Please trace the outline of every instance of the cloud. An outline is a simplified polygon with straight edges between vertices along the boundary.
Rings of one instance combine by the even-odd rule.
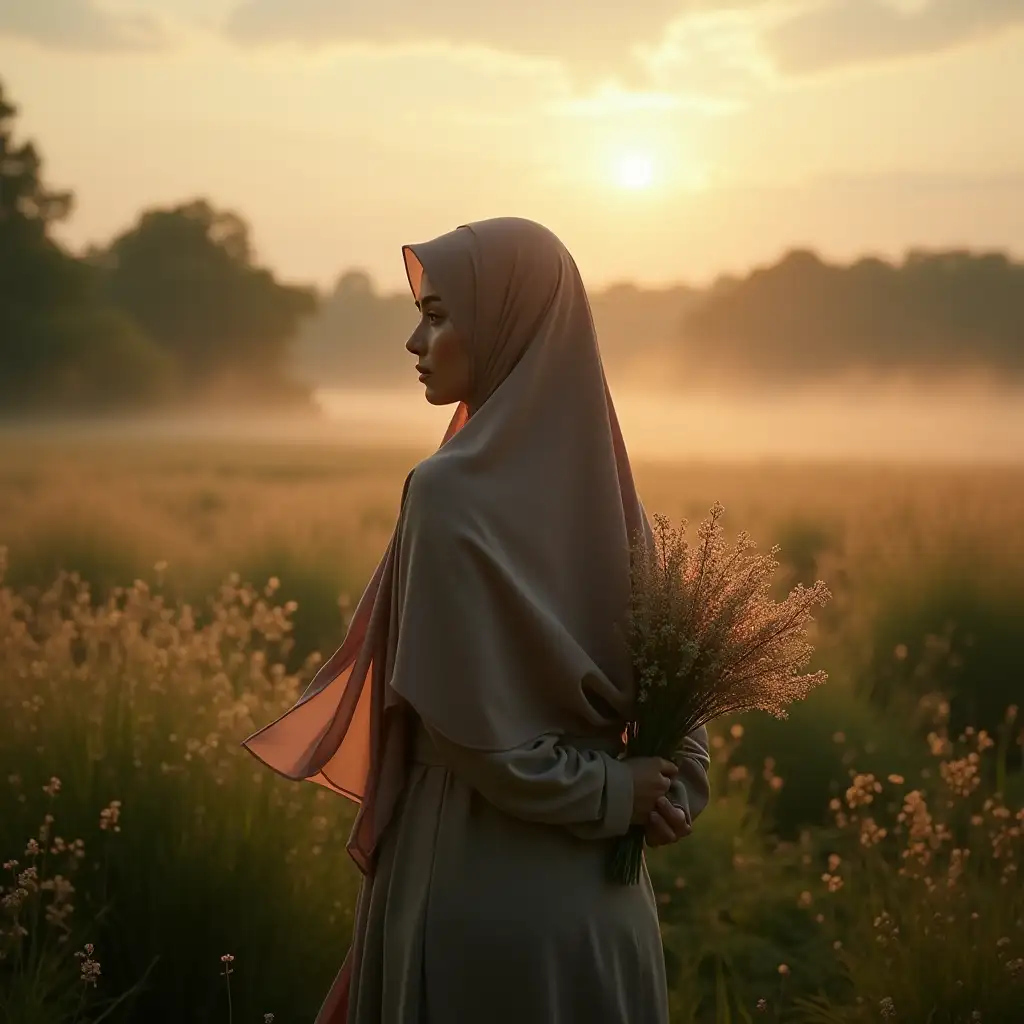
[[[571,69],[608,77],[627,71],[641,44],[655,45],[674,19],[708,10],[761,6],[771,0],[636,0],[632,3],[592,3],[584,11],[572,0],[522,0],[510,5],[468,0],[444,0],[430,5],[417,0],[375,0],[363,3],[348,3],[335,0],[244,0],[228,16],[225,32],[237,42],[253,45],[288,42],[315,48],[337,42],[388,45],[433,42],[484,47],[505,52],[560,61]]]
[[[781,72],[795,75],[811,73],[941,52],[961,46],[988,40],[1014,27],[1024,27],[1024,0],[887,0],[828,0],[810,7],[764,32],[764,44]]]
[[[140,50],[161,48],[166,39],[161,23],[150,16],[143,14],[116,13],[104,8],[94,0],[15,0],[0,4],[0,36],[13,36],[51,47],[82,50]]]
[[[696,11],[671,23],[656,46],[641,48],[642,60],[650,82],[658,88],[679,95],[702,97],[708,109],[716,108],[722,111],[739,108],[753,95],[776,77],[775,70],[764,51],[761,39],[765,27],[781,16],[779,10],[766,2],[755,11],[720,4],[721,9]]]

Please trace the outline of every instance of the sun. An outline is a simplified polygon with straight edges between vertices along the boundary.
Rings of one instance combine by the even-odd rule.
[[[615,162],[614,169],[614,178],[619,187],[633,191],[645,190],[652,185],[654,178],[654,162],[649,154],[638,151],[630,151],[620,155]]]

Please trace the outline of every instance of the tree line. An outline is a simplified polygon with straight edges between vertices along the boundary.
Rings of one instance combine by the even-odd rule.
[[[875,380],[898,377],[926,383],[963,376],[1024,386],[1024,265],[1003,253],[910,250],[898,264],[868,256],[846,266],[828,263],[811,251],[793,250],[773,264],[740,277],[723,277],[703,290],[682,285],[654,290],[625,283],[591,293],[591,305],[608,374],[615,381],[682,388],[707,385],[754,387],[830,383],[844,379]],[[344,273],[316,316],[302,325],[296,350],[296,371],[302,379],[333,385],[389,385],[408,377],[408,358],[400,343],[417,322],[407,290],[381,295],[365,271]]]
[[[311,407],[315,386],[386,387],[409,379],[409,359],[403,345],[418,316],[407,290],[381,294],[367,272],[349,269],[323,297],[313,287],[284,284],[255,260],[248,225],[239,215],[198,199],[146,212],[108,244],[74,255],[54,239],[54,228],[72,214],[74,196],[46,185],[37,146],[14,139],[15,110],[0,85],[0,415],[235,404]],[[1017,385],[1024,383],[1024,264],[1001,252],[911,250],[899,263],[868,256],[848,265],[830,264],[813,252],[794,249],[774,264],[700,288],[679,285],[653,290],[625,283],[591,293],[592,307],[609,375],[614,381],[682,387],[711,383],[763,387],[893,375],[925,380],[967,373]]]
[[[17,142],[14,133],[15,108],[0,87],[0,415],[71,413],[237,403],[296,407],[310,404],[310,389],[293,378],[290,367],[291,349],[300,321],[314,312],[318,303],[314,289],[283,284],[254,261],[247,224],[238,216],[200,199],[142,213],[136,224],[105,245],[75,256],[54,240],[53,229],[73,211],[73,193],[50,189],[43,180],[41,155],[33,142]]]

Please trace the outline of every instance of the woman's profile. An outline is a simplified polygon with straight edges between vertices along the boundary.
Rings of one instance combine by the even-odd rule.
[[[408,475],[392,540],[357,606],[345,639],[291,710],[244,742],[253,755],[288,778],[314,781],[360,803],[348,848],[363,873],[351,950],[316,1020],[323,1024],[668,1024],[666,981],[656,905],[646,869],[636,887],[609,881],[608,846],[633,823],[644,824],[651,845],[683,838],[709,799],[707,731],[693,732],[674,763],[653,758],[619,759],[633,687],[621,628],[629,600],[630,538],[647,527],[602,367],[588,300],[576,265],[556,235],[528,219],[501,218],[473,223],[402,251],[421,322],[408,342],[430,403],[458,405],[440,447]]]

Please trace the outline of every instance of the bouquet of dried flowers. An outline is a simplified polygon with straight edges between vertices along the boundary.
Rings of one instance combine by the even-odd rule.
[[[822,580],[807,588],[799,583],[781,603],[769,596],[778,545],[766,555],[754,553],[756,544],[744,530],[732,547],[726,544],[719,521],[725,508],[717,501],[697,530],[697,543],[691,547],[686,538],[686,519],[677,530],[665,516],[654,515],[653,545],[645,533],[634,541],[632,563],[632,600],[626,630],[636,686],[634,719],[627,724],[625,756],[655,756],[672,760],[687,734],[724,714],[760,709],[785,719],[786,705],[805,696],[828,677],[824,671],[801,675],[814,650],[805,638],[814,605],[822,605],[832,596]],[[612,879],[625,884],[638,883],[643,855],[645,826],[635,825],[612,845]]]

